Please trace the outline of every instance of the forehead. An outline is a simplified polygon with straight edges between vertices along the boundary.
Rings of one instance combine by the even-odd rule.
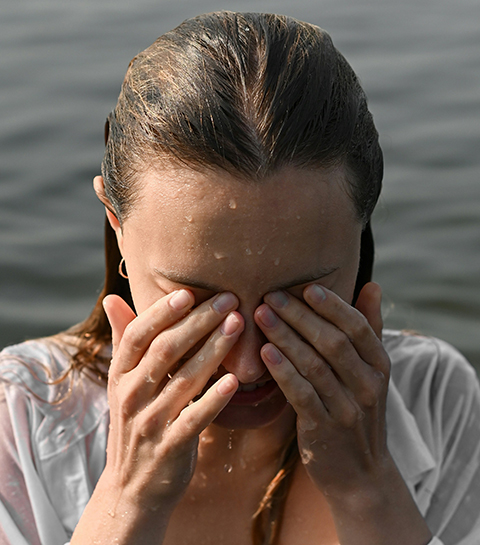
[[[312,267],[312,259],[320,260],[319,267],[339,267],[354,231],[361,229],[351,201],[345,190],[345,179],[342,169],[320,170],[309,170],[286,168],[258,183],[238,179],[221,170],[200,173],[192,170],[173,167],[146,173],[140,181],[140,198],[124,225],[125,235],[141,245],[144,257],[150,256],[149,266],[169,272],[192,275],[199,279],[212,277],[212,271],[225,278],[242,276],[261,282],[296,274]]]

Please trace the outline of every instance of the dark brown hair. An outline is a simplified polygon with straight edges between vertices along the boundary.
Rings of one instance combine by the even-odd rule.
[[[139,175],[147,169],[161,165],[163,160],[174,161],[194,169],[223,169],[250,183],[258,183],[282,167],[321,168],[342,165],[346,173],[347,187],[359,219],[365,227],[362,237],[361,257],[355,295],[371,277],[373,261],[373,243],[369,221],[380,192],[383,173],[383,162],[377,134],[364,93],[352,68],[334,46],[328,34],[319,28],[287,17],[269,14],[218,12],[190,19],[164,35],[130,62],[115,110],[109,115],[106,125],[106,148],[102,168],[106,195],[121,224],[135,205]],[[105,222],[106,273],[105,286],[90,317],[71,331],[79,337],[80,347],[72,365],[77,368],[86,367],[101,374],[99,350],[111,342],[111,330],[101,304],[106,294],[117,293],[133,307],[128,282],[117,273],[121,257],[114,232]],[[279,463],[279,472],[269,487],[254,518],[253,539],[255,545],[273,544],[280,528],[283,502],[298,454],[294,436]]]

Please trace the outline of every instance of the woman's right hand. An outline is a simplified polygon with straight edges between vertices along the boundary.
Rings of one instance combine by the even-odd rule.
[[[192,309],[195,301],[191,291],[183,289],[166,295],[137,317],[130,308],[119,296],[109,294],[104,301],[104,307],[112,328],[113,353],[109,372],[108,393],[111,420],[107,448],[107,462],[103,477],[113,484],[117,494],[116,501],[144,512],[156,512],[160,517],[168,516],[184,494],[195,468],[199,435],[215,418],[227,404],[237,389],[238,381],[234,375],[228,374],[222,377],[198,398],[230,349],[236,342],[244,327],[243,317],[235,310],[239,300],[231,293],[221,293]],[[207,337],[207,339],[197,352],[194,347]]]

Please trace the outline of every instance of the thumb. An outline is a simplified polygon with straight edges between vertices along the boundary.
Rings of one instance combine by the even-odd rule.
[[[361,290],[356,303],[355,308],[363,314],[369,323],[376,335],[380,340],[382,339],[383,321],[381,313],[381,308],[382,290],[378,283],[368,282]]]
[[[136,318],[136,315],[127,303],[120,297],[118,295],[110,294],[105,297],[103,301],[103,306],[112,329],[112,336],[113,356],[115,355],[127,325]]]

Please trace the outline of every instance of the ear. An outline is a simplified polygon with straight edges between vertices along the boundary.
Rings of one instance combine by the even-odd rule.
[[[104,184],[102,176],[96,176],[93,181],[94,189],[96,194],[100,201],[105,205],[106,215],[111,227],[115,231],[119,248],[121,253],[123,254],[123,234],[121,225],[115,213],[112,205],[110,201],[105,192]]]

